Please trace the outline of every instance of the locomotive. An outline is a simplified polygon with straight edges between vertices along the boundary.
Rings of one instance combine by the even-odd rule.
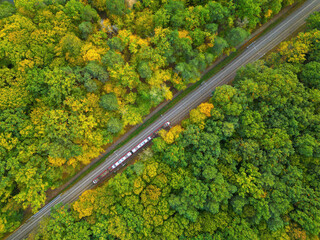
[[[170,122],[168,121],[166,122],[153,132],[145,139],[142,141],[132,149],[123,156],[112,165],[96,177],[92,182],[93,184],[97,184],[100,180],[107,176],[107,175],[115,170],[120,164],[124,162],[140,149],[147,143],[151,141],[156,136],[159,131],[160,130],[166,128],[170,126]]]

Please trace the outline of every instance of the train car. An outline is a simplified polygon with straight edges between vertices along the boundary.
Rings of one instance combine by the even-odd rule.
[[[147,143],[153,139],[153,135],[158,133],[159,130],[167,127],[170,126],[170,122],[168,121],[165,123],[153,132],[145,139],[142,141],[130,151],[126,154],[123,156],[111,166],[100,174],[100,175],[93,180],[93,184],[97,184],[100,180],[116,169],[120,164],[127,160],[130,156],[136,152],[141,148]]]
[[[140,148],[141,148],[148,142],[152,140],[152,138],[153,137],[149,136],[141,142],[134,148],[130,151],[133,153],[137,152]]]
[[[158,134],[158,132],[162,129],[164,129],[170,126],[170,122],[168,120],[167,122],[163,124],[163,125],[153,132],[153,134]]]
[[[170,122],[168,121],[165,123],[153,132],[145,139],[141,142],[135,147],[130,151],[133,153],[137,152],[140,148],[141,148],[147,143],[153,139],[152,135],[157,134],[159,130],[167,127],[170,126]]]
[[[111,169],[115,169],[117,167],[123,162],[127,159],[132,155],[131,151],[128,152],[128,153],[121,158],[111,166]]]
[[[170,122],[168,120],[166,123],[162,125],[162,128],[166,128],[166,127],[170,126]]]
[[[111,173],[113,169],[114,169],[118,166],[124,161],[129,158],[132,154],[133,153],[129,152],[125,155],[115,163],[103,172],[97,177],[93,180],[93,184],[97,184],[101,179],[108,175],[108,173]]]
[[[110,173],[109,169],[107,169],[104,171],[93,180],[93,184],[97,184],[99,181]]]

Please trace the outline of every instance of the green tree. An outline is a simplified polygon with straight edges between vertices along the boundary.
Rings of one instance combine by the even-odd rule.
[[[95,62],[89,62],[87,66],[83,69],[87,72],[94,78],[95,78],[104,83],[109,79],[109,76],[107,72],[102,66]]]
[[[88,36],[92,33],[93,29],[93,25],[89,22],[82,22],[79,26],[79,31],[80,29],[82,39],[87,39]]]
[[[219,2],[210,2],[205,6],[209,9],[210,15],[210,22],[215,22],[221,24],[223,24],[225,20],[225,18],[229,16],[230,12],[228,8],[224,6]]]
[[[79,222],[75,219],[71,212],[68,210],[68,206],[61,207],[61,205],[59,204],[52,208],[52,218],[49,220],[45,220],[44,224],[40,227],[39,234],[36,239],[46,238],[51,239],[62,239],[60,238],[69,239],[90,239],[91,231],[88,223],[83,221]],[[40,228],[45,228],[45,229]]]
[[[119,119],[115,118],[110,118],[110,119],[107,124],[107,127],[108,131],[114,134],[120,132],[122,130],[123,126],[122,122]]]
[[[0,3],[0,19],[2,19],[8,17],[12,15],[16,12],[16,9],[13,4],[10,3],[6,1]]]
[[[116,95],[113,93],[108,93],[110,94],[106,94],[102,96],[101,95],[100,102],[100,106],[109,111],[113,111],[118,109],[118,103]]]
[[[310,29],[316,29],[320,30],[320,13],[318,12],[316,12],[312,14],[307,18],[306,23],[307,21],[307,27]]]
[[[73,34],[68,33],[62,38],[61,39],[60,44],[62,48],[62,52],[66,55],[69,55],[74,57],[79,56],[82,43],[80,39],[76,36]]]
[[[98,89],[98,87],[95,81],[91,79],[88,79],[84,84],[85,87],[88,92],[96,92]]]
[[[262,136],[265,132],[265,126],[262,118],[259,112],[249,110],[244,112],[243,113],[240,119],[241,123],[240,128],[239,126],[240,134],[241,136],[249,138],[261,138]]]
[[[152,70],[151,70],[149,65],[148,62],[146,62],[142,61],[144,62],[139,63],[138,68],[137,70],[141,77],[144,78],[150,78],[152,75]]]
[[[180,1],[176,1],[170,0],[164,6],[164,10],[165,8],[166,12],[170,18],[170,24],[173,28],[177,29],[183,27],[185,23],[185,13],[186,15],[184,3]]]
[[[122,58],[121,54],[117,53],[113,50],[109,50],[103,57],[102,60],[103,64],[108,67],[111,68],[115,65],[123,65],[124,63],[123,56]]]
[[[196,179],[192,178],[186,178],[184,181],[185,185],[180,195],[171,195],[170,200],[169,198],[169,203],[172,208],[177,210],[180,214],[184,216],[191,221],[194,222],[197,220],[199,214],[198,210],[204,209],[206,201],[208,192],[208,186],[204,184],[200,181]]]
[[[314,154],[317,155],[319,154],[315,154],[320,152],[320,143],[312,136],[308,134],[300,136],[296,139],[296,145],[299,153],[307,157],[312,157]]]
[[[125,12],[126,11],[125,2],[124,0],[106,0],[106,8],[110,14],[121,15],[123,15]]]
[[[300,77],[301,81],[304,83],[309,87],[316,87],[314,88],[320,89],[320,63],[318,62],[313,61],[308,63],[303,67]]]
[[[207,31],[211,34],[213,34],[217,33],[218,29],[218,24],[212,23],[208,24],[206,24],[205,27]]]
[[[223,50],[229,46],[226,40],[220,37],[216,37],[214,41],[214,46],[208,50],[216,56],[220,56],[223,52]]]
[[[242,25],[242,27],[245,27],[253,30],[260,21],[261,6],[261,2],[259,2],[252,0],[238,0],[236,4],[236,12],[237,16],[241,19],[241,21],[240,25]],[[240,39],[244,33],[238,32]],[[238,45],[236,44],[237,45],[232,45],[234,46]],[[243,42],[241,41],[240,41],[238,42]]]
[[[110,48],[111,49],[116,50],[121,52],[123,51],[125,46],[124,45],[121,39],[117,37],[113,37],[113,38],[108,39],[107,43]]]
[[[229,45],[233,47],[237,46],[238,45],[244,41],[249,35],[249,34],[245,29],[238,27],[231,29],[228,33],[226,37],[226,39]]]
[[[178,66],[175,67],[175,71],[181,74],[182,78],[184,79],[186,83],[191,83],[196,81],[200,77],[200,73],[198,69],[194,65],[183,62],[180,63],[176,65]]]

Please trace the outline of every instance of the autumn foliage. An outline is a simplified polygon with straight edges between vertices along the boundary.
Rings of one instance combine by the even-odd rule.
[[[100,154],[113,139],[124,133],[128,127],[141,123],[150,110],[166,100],[172,99],[174,93],[197,81],[206,67],[222,54],[234,51],[236,45],[242,42],[252,30],[269,19],[292,1],[172,1],[138,1],[130,10],[123,0],[16,0],[14,6],[5,1],[0,2],[0,156],[1,160],[0,215],[0,235],[14,230],[20,225],[25,209],[35,213],[45,204],[47,190],[59,187]],[[90,234],[86,231],[82,220],[76,225],[70,224],[77,218],[95,220],[92,207],[95,203],[84,201],[73,206],[75,211],[88,207],[78,216],[71,216],[67,207],[54,213],[60,222],[59,228],[67,228],[66,232],[51,235],[58,238],[77,239],[72,235],[75,230],[79,239],[86,239],[80,234]],[[307,59],[317,44],[307,35],[289,45],[300,50],[293,54],[283,45],[281,62],[297,63],[299,57]],[[224,116],[219,105],[208,103],[191,112],[190,121],[203,129],[209,116]],[[144,223],[155,230],[163,223],[168,234],[174,230],[171,223],[164,222],[170,214],[169,210],[164,213],[150,207],[145,210],[138,206],[142,218],[152,220],[158,224]],[[120,228],[127,219],[114,213],[120,210],[118,205],[113,205],[107,212],[114,215],[112,219],[105,219],[101,231],[111,231],[115,237],[123,238],[128,233]],[[168,193],[155,184],[142,191],[144,198],[165,205],[160,197]],[[181,138],[182,128],[176,127],[166,134],[163,145],[176,142]],[[311,153],[309,146],[304,146],[305,137],[311,143],[313,138],[310,134],[298,140],[299,151]],[[226,135],[232,134],[237,125],[230,120],[221,127]],[[242,102],[234,101],[224,108],[231,112],[240,111]],[[310,64],[310,69],[304,72],[304,81],[313,84],[308,77],[314,66]],[[139,218],[128,224],[136,229],[142,229]],[[256,112],[243,118],[260,119]],[[185,161],[182,154],[175,162]],[[149,236],[153,230],[149,230],[142,236]],[[256,125],[248,122],[248,128]],[[58,218],[61,213],[66,219]]]
[[[238,71],[232,86],[226,85],[217,88],[209,102],[202,104],[190,112],[190,118],[166,131],[160,131],[158,138],[154,139],[152,147],[140,154],[138,161],[100,187],[86,192],[69,208],[55,208],[50,222],[43,222],[34,239],[54,239],[48,236],[72,233],[78,239],[170,239],[318,239],[320,232],[319,174],[320,140],[319,118],[320,95],[318,71],[320,34],[316,29],[302,34],[286,43],[282,44],[279,49],[262,60],[249,64]],[[308,42],[306,60],[293,61],[290,57],[301,51],[290,47],[291,42]],[[68,227],[67,222],[72,224],[73,228]]]

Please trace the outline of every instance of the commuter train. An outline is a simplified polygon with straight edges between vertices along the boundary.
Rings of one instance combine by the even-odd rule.
[[[120,164],[124,162],[140,149],[147,143],[151,141],[157,134],[159,130],[166,128],[170,126],[170,122],[168,121],[165,123],[156,130],[150,134],[147,138],[142,141],[131,150],[128,152],[117,161],[114,164],[104,171],[93,180],[93,184],[97,184],[101,179],[105,177],[110,173],[114,171]]]

